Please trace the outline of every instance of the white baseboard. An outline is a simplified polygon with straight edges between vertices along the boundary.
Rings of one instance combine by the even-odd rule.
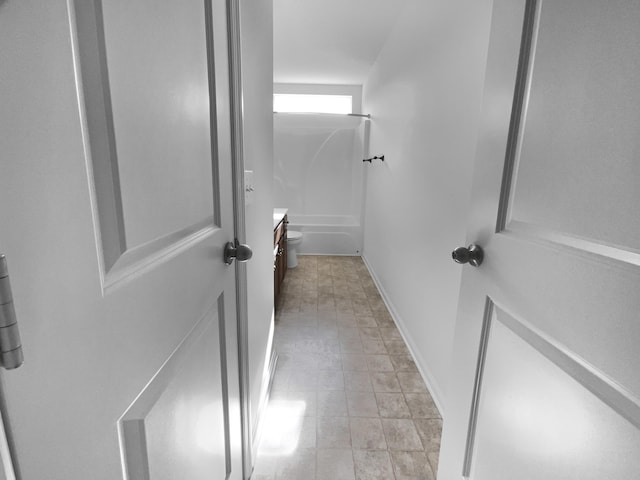
[[[264,421],[264,416],[270,399],[272,386],[276,369],[277,361],[278,357],[275,348],[272,347],[270,359],[267,371],[268,379],[260,401],[252,434],[252,452],[257,453],[262,433]],[[255,457],[251,460],[255,461]]]
[[[434,380],[431,372],[419,351],[415,342],[408,332],[406,326],[382,285],[378,277],[370,264],[367,260],[366,256],[362,254],[362,259],[379,291],[388,310],[408,348],[427,387],[443,419],[444,415],[443,403],[444,395],[442,391]]]

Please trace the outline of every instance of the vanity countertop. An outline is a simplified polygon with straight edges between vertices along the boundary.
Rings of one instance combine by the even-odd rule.
[[[273,226],[274,230],[276,229],[279,223],[283,220],[285,215],[287,214],[288,210],[287,208],[274,208],[273,211]]]

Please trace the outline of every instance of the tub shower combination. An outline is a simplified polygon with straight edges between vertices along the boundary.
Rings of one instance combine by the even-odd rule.
[[[298,253],[304,255],[360,255],[362,248],[362,228],[358,218],[345,215],[317,215],[289,214],[289,223],[288,228],[293,231],[302,232],[304,240],[298,248]]]
[[[275,155],[274,188],[276,206],[288,208],[289,231],[303,232],[303,241],[298,247],[298,253],[304,255],[361,255],[363,244],[362,211],[364,189],[364,171],[362,159],[368,154],[366,147],[368,136],[369,120],[358,117],[345,117],[337,115],[280,115],[274,117],[274,151]]]

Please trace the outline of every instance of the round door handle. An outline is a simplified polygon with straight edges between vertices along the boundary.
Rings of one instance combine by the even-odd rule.
[[[467,247],[460,247],[456,249],[452,252],[452,257],[454,261],[460,264],[468,263],[476,268],[482,264],[484,253],[481,247],[474,244],[472,244]]]
[[[225,245],[224,254],[224,260],[227,265],[231,265],[235,259],[240,262],[245,262],[252,258],[253,253],[251,248],[248,245],[230,242]]]

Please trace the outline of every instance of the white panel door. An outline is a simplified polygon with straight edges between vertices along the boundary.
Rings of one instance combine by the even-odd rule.
[[[2,411],[12,445],[16,470],[22,480],[60,479],[202,480],[242,478],[235,269],[223,262],[223,247],[234,238],[227,3],[223,0],[166,2],[113,0],[0,1],[0,139],[2,162],[0,170],[0,249],[7,257],[25,358],[23,367],[1,373]]]
[[[640,89],[640,2],[622,0],[495,0],[467,241],[484,247],[484,263],[477,268],[468,265],[464,267],[440,463],[438,479],[502,480],[520,478],[547,480],[640,478],[640,294]]]

